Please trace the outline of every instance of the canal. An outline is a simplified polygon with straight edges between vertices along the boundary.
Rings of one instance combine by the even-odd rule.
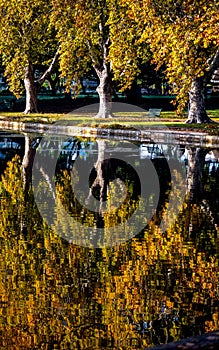
[[[194,144],[143,142],[69,136],[46,136],[35,133],[16,133],[0,131],[0,195],[1,199],[0,208],[0,349],[131,349],[142,349],[213,331],[219,328],[218,312],[219,302],[218,236],[219,230],[219,148]]]

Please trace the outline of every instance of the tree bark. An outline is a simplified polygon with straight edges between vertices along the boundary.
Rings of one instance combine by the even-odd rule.
[[[212,121],[208,116],[206,112],[205,103],[205,89],[206,83],[204,78],[202,77],[197,77],[192,80],[191,88],[189,94],[189,105],[188,118],[186,122],[187,123],[211,123]]]
[[[24,84],[26,92],[26,107],[24,113],[25,114],[33,113],[37,113],[38,112],[37,107],[37,87],[34,80],[34,72],[33,65],[30,63],[29,63],[25,70]]]
[[[53,80],[51,76],[48,76],[47,80],[50,86],[51,91],[51,95],[54,96],[56,96],[56,85],[58,81],[58,73],[56,73],[55,77]]]
[[[206,71],[204,76],[200,77],[195,77],[192,82],[191,87],[189,94],[189,109],[187,123],[211,123],[213,122],[208,116],[206,112],[205,103],[205,91],[207,82],[210,80],[214,72],[219,66],[219,49],[217,49],[215,53],[207,60],[208,68]]]
[[[102,50],[103,54],[102,63],[100,64],[101,63],[96,64],[94,59],[93,61],[94,63],[94,68],[96,72],[99,79],[99,85],[96,90],[98,92],[99,98],[99,110],[95,118],[108,118],[112,117],[112,95],[113,91],[112,86],[111,69],[110,64],[107,60],[108,59],[109,43],[109,38],[108,38],[102,42]]]
[[[94,117],[99,118],[108,118],[112,117],[112,95],[111,80],[108,73],[104,71],[103,71],[99,77],[100,83],[96,90],[98,92],[99,98],[99,109],[98,114]]]
[[[25,69],[24,84],[26,92],[26,107],[24,113],[25,114],[33,113],[37,113],[38,112],[37,107],[37,93],[39,89],[39,88],[43,83],[44,81],[50,77],[57,63],[58,59],[59,51],[59,47],[55,54],[50,65],[38,80],[35,81],[34,76],[34,69],[33,65],[30,61]]]

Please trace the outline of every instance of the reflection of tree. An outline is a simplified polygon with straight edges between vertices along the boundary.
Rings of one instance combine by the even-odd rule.
[[[209,201],[206,195],[204,184],[204,174],[205,158],[209,150],[200,147],[188,148],[188,160],[187,183],[187,195],[188,207],[190,210],[191,215],[187,222],[187,229],[190,235],[196,235],[199,231],[201,227],[203,232],[203,224],[207,232],[207,228],[205,227],[206,217],[207,215],[209,222],[209,219],[214,226],[217,233],[218,227],[217,218],[215,214],[214,210],[212,210],[212,201]],[[197,222],[196,212],[204,213]],[[207,178],[211,175],[208,173]]]
[[[113,170],[110,166],[110,159],[105,159],[105,154],[106,142],[102,140],[97,140],[98,150],[98,157],[96,162],[94,166],[95,172],[93,182],[90,187],[90,189],[89,194],[87,199],[87,203],[89,203],[89,201],[94,192],[96,191],[98,192],[99,202],[99,212],[103,211],[102,210],[103,202],[106,201],[109,193],[109,180],[111,173],[112,175]]]
[[[34,159],[36,153],[36,149],[39,143],[40,138],[38,137],[39,138],[26,134],[25,135],[25,142],[24,155],[22,161],[23,178],[25,189],[26,193],[27,192],[32,182],[32,171]]]
[[[192,203],[199,203],[202,198],[203,194],[203,175],[202,177],[205,161],[205,157],[207,153],[207,150],[202,148],[192,147],[188,148],[187,146],[188,154],[188,161],[187,182],[187,192],[189,196],[189,201]]]
[[[203,213],[198,204],[190,209],[185,201],[182,216],[163,233],[155,222],[151,222],[141,235],[130,240],[115,248],[107,248],[93,250],[67,243],[42,221],[33,200],[30,195],[24,208],[24,189],[20,160],[16,157],[8,166],[0,184],[1,201],[0,206],[0,248],[1,252],[0,265],[0,328],[1,334],[0,347],[4,349],[78,349],[120,349],[124,350],[143,349],[149,346],[219,328],[218,312],[219,282],[217,270],[218,261],[212,248],[216,245],[215,229],[208,215],[203,218]],[[195,240],[188,240],[185,223],[191,219],[191,210],[197,222],[205,220],[205,226]],[[20,230],[20,220],[25,214],[27,226],[25,233]],[[206,230],[212,240],[199,248]]]
[[[88,195],[85,196],[85,204],[78,200],[77,195],[72,187],[71,176],[79,181],[77,170],[74,169],[74,166],[70,167],[70,171],[63,170],[59,164],[57,168],[58,170],[56,174],[56,186],[58,199],[61,201],[61,204],[69,214],[85,225],[105,228],[125,221],[130,217],[137,207],[140,193],[140,182],[136,171],[128,164],[120,159],[108,158],[105,157],[106,147],[106,141],[97,140],[98,150],[98,154],[96,162],[92,164],[93,168],[90,174],[89,182],[90,187]],[[82,183],[82,189],[86,186]],[[64,163],[64,158],[61,162]]]

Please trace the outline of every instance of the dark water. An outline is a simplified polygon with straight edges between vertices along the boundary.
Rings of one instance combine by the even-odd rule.
[[[124,142],[55,137],[46,139],[39,136],[28,136],[0,133],[0,158],[1,170],[0,195],[1,199],[0,210],[0,349],[141,349],[218,329],[219,285],[218,253],[219,197],[219,149],[170,145],[143,144]]]

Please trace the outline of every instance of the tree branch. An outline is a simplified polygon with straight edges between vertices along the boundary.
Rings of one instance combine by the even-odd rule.
[[[103,49],[102,47],[103,53],[103,66],[106,71],[108,66],[109,62],[108,64],[107,60],[109,52],[109,49],[110,39],[111,38],[107,37],[103,44]]]
[[[219,49],[217,49],[216,52],[213,57],[210,58],[207,63],[209,63],[209,66],[207,70],[209,75],[211,76],[214,72],[219,66]]]
[[[56,52],[50,65],[48,68],[43,74],[37,81],[37,83],[40,87],[46,79],[51,75],[56,65],[58,60],[59,52],[60,48],[58,48],[58,50]]]

